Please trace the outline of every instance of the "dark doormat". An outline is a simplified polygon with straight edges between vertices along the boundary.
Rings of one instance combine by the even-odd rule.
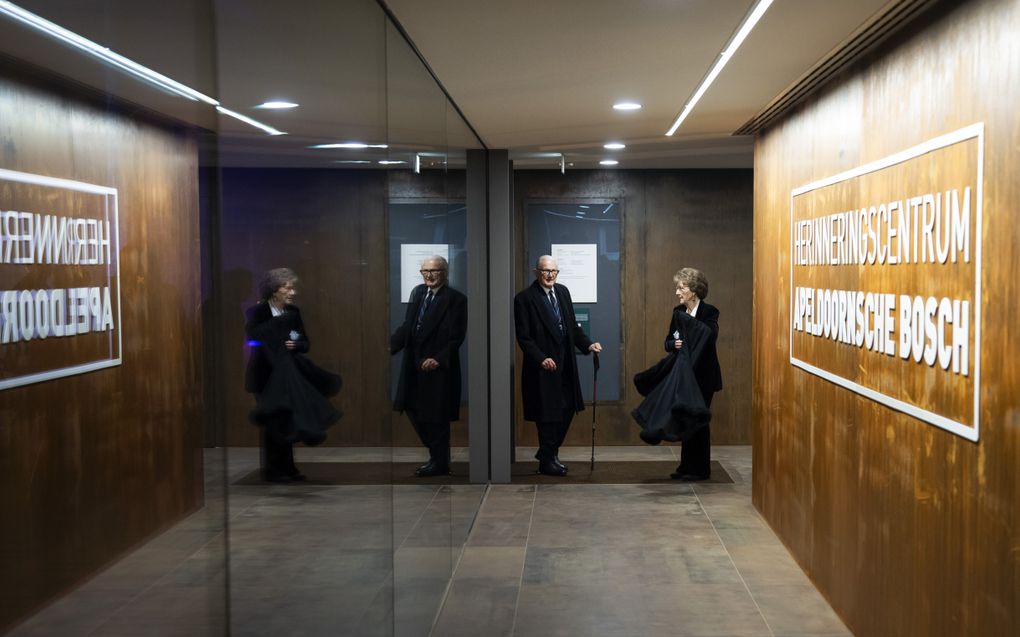
[[[567,477],[553,477],[537,473],[537,461],[514,462],[511,473],[511,481],[515,484],[683,484],[670,479],[669,474],[677,468],[674,461],[597,461],[592,472],[589,462],[571,462]],[[303,485],[318,485],[453,484],[468,484],[468,463],[455,463],[451,467],[452,475],[423,478],[414,477],[414,471],[421,463],[349,462],[303,462],[299,467],[307,477],[306,481],[292,484]],[[711,479],[698,483],[733,483],[732,479],[717,461],[711,461]],[[236,480],[235,485],[270,485],[262,480],[257,469]]]

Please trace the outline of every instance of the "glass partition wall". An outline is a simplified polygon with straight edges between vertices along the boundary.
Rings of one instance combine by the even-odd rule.
[[[24,1],[0,3],[0,258],[0,297],[4,305],[0,343],[0,635],[212,635],[228,633],[225,451],[212,445],[218,423],[207,408],[204,318],[212,309],[202,270],[203,215],[198,174],[206,158],[204,138],[216,135],[221,120],[207,100],[217,91],[211,6],[204,2],[152,3]]]
[[[110,258],[93,268],[33,268],[0,261],[3,290],[99,289],[96,345],[59,348],[38,338],[0,349],[0,455],[4,581],[0,634],[427,635],[431,631],[485,488],[467,483],[467,343],[448,295],[466,292],[465,150],[482,146],[421,61],[375,0],[312,1],[300,13],[268,0],[195,0],[159,10],[116,0],[23,3],[0,17],[3,38],[0,62],[0,209],[76,217],[101,229],[112,210]],[[63,367],[86,346],[117,362],[85,373],[15,386],[15,374],[36,374],[32,360]],[[33,15],[123,56],[103,60],[40,31]],[[445,422],[435,422],[421,396],[444,395],[442,418],[450,419],[449,456],[443,455]],[[424,310],[414,288],[441,276],[434,307]],[[432,354],[429,330],[443,331],[446,355]],[[106,287],[116,324],[103,323]],[[70,181],[100,188],[62,190]]]

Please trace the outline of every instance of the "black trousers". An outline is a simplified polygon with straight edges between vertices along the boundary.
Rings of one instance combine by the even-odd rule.
[[[677,472],[681,474],[687,474],[708,477],[710,473],[710,452],[711,448],[710,435],[710,425],[701,429],[690,439],[682,443],[680,462]],[[710,407],[714,392],[702,392],[706,407]]]
[[[442,466],[448,466],[450,461],[450,421],[429,422],[420,420],[409,411],[408,416],[421,442],[429,451],[431,461]]]
[[[273,426],[269,425],[260,427],[261,469],[263,479],[268,479],[294,476],[299,473],[294,462],[293,445],[277,434]]]
[[[546,462],[555,459],[568,431],[574,415],[574,411],[570,409],[565,409],[561,420],[555,421],[536,422],[539,442],[539,449],[535,456],[540,462]]]

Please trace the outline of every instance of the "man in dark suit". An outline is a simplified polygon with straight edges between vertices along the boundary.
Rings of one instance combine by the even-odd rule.
[[[601,352],[601,345],[590,341],[576,322],[569,290],[556,282],[559,271],[556,259],[544,254],[536,263],[534,283],[514,297],[515,336],[523,353],[522,388],[525,420],[536,422],[539,440],[539,449],[536,456],[541,474],[565,477],[568,469],[559,461],[558,451],[567,433],[573,416],[584,409],[574,352],[574,348],[586,355],[590,352]]]
[[[722,381],[716,346],[719,329],[719,309],[702,300],[708,295],[708,280],[701,271],[693,268],[684,268],[675,273],[676,295],[680,303],[674,309],[669,330],[664,345],[667,352],[682,348],[681,314],[686,314],[704,323],[712,332],[693,370],[694,375],[707,407],[711,405],[713,394],[722,389]],[[707,480],[710,476],[710,430],[708,425],[698,431],[692,438],[682,443],[680,464],[670,478],[686,481]]]
[[[420,270],[424,283],[415,287],[411,294],[403,324],[391,336],[391,355],[404,351],[394,409],[407,413],[423,445],[429,449],[430,460],[416,470],[416,476],[423,477],[449,474],[450,457],[450,422],[458,420],[461,398],[461,378],[459,348],[465,339],[467,326],[467,300],[465,295],[447,285],[448,261],[440,255],[424,259]]]

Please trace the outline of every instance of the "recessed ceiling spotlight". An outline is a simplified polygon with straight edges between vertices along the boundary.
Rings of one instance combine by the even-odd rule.
[[[600,161],[600,164],[606,166],[613,166],[618,164],[619,162],[617,160],[609,159],[605,159]]]
[[[622,143],[618,142],[611,142],[604,145],[604,148],[608,150],[616,150],[625,149],[626,145]]]
[[[642,105],[640,103],[632,102],[620,102],[613,105],[614,110],[627,111],[642,109]]]
[[[290,109],[300,106],[297,103],[285,101],[268,101],[254,107],[262,110],[263,109],[270,109],[274,110],[279,109]]]
[[[404,164],[407,162],[403,160],[379,160],[377,163],[381,165],[393,165]]]
[[[317,149],[363,149],[370,148],[385,149],[389,146],[385,144],[368,144],[360,142],[346,142],[340,143],[322,144],[310,146],[308,148]]]

